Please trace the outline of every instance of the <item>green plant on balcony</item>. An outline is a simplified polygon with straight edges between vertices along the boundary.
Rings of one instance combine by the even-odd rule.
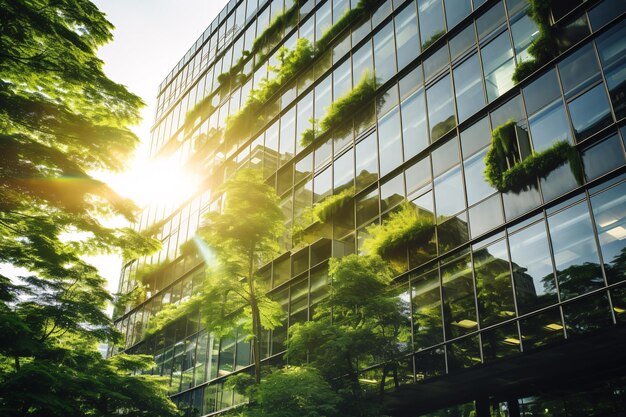
[[[260,51],[267,46],[267,45],[278,41],[284,32],[285,29],[293,25],[298,16],[299,9],[307,0],[295,0],[292,6],[275,17],[264,31],[258,36],[256,38],[253,43],[251,53],[254,54]]]
[[[378,255],[384,258],[388,256],[396,250],[409,244],[415,244],[420,245],[428,243],[432,238],[435,229],[432,214],[428,213],[423,213],[407,202],[404,202],[398,211],[391,213],[388,219],[384,221],[379,225],[373,225],[367,228],[370,238],[366,239],[364,243],[364,249],[370,254]]]
[[[492,131],[492,144],[485,157],[485,169],[484,174],[487,182],[501,192],[519,192],[531,185],[536,183],[537,178],[545,178],[553,171],[569,161],[573,175],[580,184],[584,180],[578,155],[576,148],[566,141],[559,141],[546,150],[534,153],[520,161],[517,146],[516,131],[517,125],[515,121],[510,120]]]
[[[519,63],[513,72],[512,79],[516,84],[534,72],[539,68],[558,55],[558,47],[555,34],[555,29],[550,23],[550,12],[551,0],[530,0],[530,15],[537,25],[538,29],[538,35],[533,41],[528,50],[533,59]]]
[[[228,117],[224,134],[225,143],[231,145],[246,136],[252,133],[261,125],[264,120],[264,115],[268,112],[262,111],[264,105],[276,94],[285,83],[305,68],[311,65],[315,57],[314,49],[306,38],[300,38],[297,43],[296,48],[290,51],[285,48],[280,49],[277,57],[280,65],[277,69],[273,69],[275,76],[271,79],[267,78],[263,79],[258,88],[251,91],[249,97],[244,106],[240,111]]]
[[[209,95],[200,101],[190,110],[186,113],[185,118],[184,125],[189,129],[198,118],[205,118],[209,116],[215,109],[215,108],[212,104],[213,95]]]
[[[434,43],[445,34],[445,30],[442,30],[435,33],[428,39],[423,43],[422,48],[424,50],[431,46]]]
[[[322,52],[328,49],[333,40],[342,32],[356,23],[364,19],[380,5],[380,1],[374,0],[360,0],[355,8],[346,11],[340,19],[324,33],[322,35],[316,42],[316,47],[319,52]]]
[[[317,203],[312,208],[312,213],[314,218],[322,223],[328,222],[332,217],[336,213],[344,207],[349,202],[354,198],[355,192],[354,187],[349,187],[336,194],[329,196]]]
[[[316,124],[322,132],[341,125],[361,111],[364,106],[375,98],[378,85],[375,76],[366,73],[358,84],[350,91],[335,101],[329,109],[325,116]],[[301,140],[301,144],[305,147],[313,143],[318,133],[318,128],[309,128],[302,133]]]

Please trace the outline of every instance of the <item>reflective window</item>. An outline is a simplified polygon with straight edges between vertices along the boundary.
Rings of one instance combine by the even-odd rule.
[[[518,63],[528,61],[533,59],[528,50],[530,46],[539,33],[536,23],[532,19],[530,15],[530,8],[527,11],[511,21],[511,34],[513,41],[516,56]]]
[[[484,149],[483,151],[479,152],[464,160],[464,170],[468,201],[470,206],[481,200],[496,191],[491,185],[486,182],[484,178],[485,164],[484,159],[488,149]]]
[[[356,187],[357,191],[364,189],[367,186],[378,179],[378,159],[376,138],[376,134],[373,133],[361,141],[356,145]]]
[[[443,296],[444,328],[447,339],[458,337],[471,332],[477,330],[476,312],[474,300],[474,289],[471,265],[471,259],[469,254],[461,257],[441,267],[441,271],[443,290]]]
[[[485,100],[483,91],[482,78],[480,72],[480,67],[477,53],[458,66],[453,70],[454,82],[456,93],[459,122],[463,121],[480,109],[485,105]]]
[[[422,48],[425,49],[442,36],[445,32],[443,9],[441,0],[418,0],[418,6]]]
[[[460,162],[460,158],[459,157],[458,142],[457,138],[453,138],[442,145],[433,151],[431,155],[432,159],[434,176],[438,176]]]
[[[463,211],[455,216],[449,218],[442,222],[444,218],[440,217],[437,218],[438,223],[437,230],[437,242],[439,254],[445,253],[460,246],[468,241],[469,237],[468,230],[467,214]]]
[[[402,131],[405,160],[409,159],[416,155],[428,146],[428,128],[426,118],[426,113],[424,95],[423,90],[420,90],[401,103],[402,127]]]
[[[395,28],[397,47],[398,68],[402,69],[418,55],[420,51],[418,36],[417,15],[417,11],[415,7],[415,3],[410,3],[407,7],[400,12],[395,18]]]
[[[513,296],[508,252],[505,239],[473,252],[474,269],[476,278],[476,287],[478,303],[478,309],[481,326],[490,326],[515,316],[515,309]]]
[[[411,277],[414,335],[414,342],[416,350],[428,347],[443,341],[443,334],[439,275],[437,269],[418,276]]]
[[[352,151],[350,150],[335,160],[333,165],[334,173],[334,192],[337,193],[353,185],[354,177],[354,156]]]
[[[481,357],[480,353],[479,340],[478,336],[472,336],[455,341],[449,344],[447,350],[448,366],[448,370],[451,371],[468,368],[481,363]],[[457,407],[451,407],[451,411],[456,411]]]
[[[520,320],[520,326],[522,337],[524,350],[526,351],[563,339],[564,335],[564,327],[562,321],[560,312],[558,308],[553,308]]]
[[[622,183],[599,194],[591,198],[591,203],[604,263],[604,266],[609,283],[613,283],[626,280],[626,183]]]
[[[445,6],[447,25],[448,28],[452,28],[458,24],[464,17],[468,16],[471,12],[471,4],[470,0],[445,0]]]
[[[322,200],[326,197],[332,194],[332,171],[331,167],[329,167],[314,177],[314,192],[313,196],[314,200],[314,203]]]
[[[587,44],[579,49],[559,63],[558,67],[564,92],[566,96],[574,95],[588,87],[600,79],[598,63],[596,57],[592,44]]]
[[[296,149],[300,150],[301,144],[301,139],[302,135],[305,130],[313,128],[312,122],[313,118],[313,103],[314,101],[313,92],[309,92],[305,97],[298,101],[297,108],[296,133]]]
[[[504,217],[502,211],[501,199],[499,195],[495,195],[490,198],[474,206],[469,209],[470,227],[472,237],[478,236],[498,226],[504,222]]]
[[[381,207],[381,211],[384,212],[396,206],[404,200],[405,196],[404,174],[402,173],[382,184],[380,188]]]
[[[374,35],[374,51],[375,71],[377,80],[381,83],[383,83],[390,79],[396,72],[396,52],[394,40],[393,23],[390,22]]]
[[[359,198],[356,203],[356,211],[357,227],[361,226],[379,215],[379,200],[378,189],[374,189],[374,190],[363,196]]]
[[[569,127],[562,101],[559,99],[554,102],[533,116],[529,118],[530,130],[535,151],[541,151],[548,148],[558,141],[567,141],[571,143]]]
[[[588,11],[589,19],[593,30],[596,31],[626,11],[626,1],[622,0],[617,1],[611,0],[604,0],[596,7]]]
[[[451,39],[450,38],[449,44],[451,56],[452,60],[453,60],[463,53],[476,44],[476,37],[473,23],[469,25]]]
[[[460,136],[462,152],[464,158],[467,158],[477,151],[491,144],[491,136],[488,118],[485,117],[466,129],[462,131]]]
[[[528,114],[531,115],[557,98],[561,96],[557,76],[555,70],[551,70],[539,78],[523,89],[523,91],[526,107]]]
[[[603,68],[605,72],[606,80],[614,110],[618,120],[626,116],[626,96],[623,91],[623,86],[626,81],[626,26],[620,25],[601,36],[597,41],[597,46]]]
[[[509,236],[509,242],[516,295],[519,311],[523,314],[556,302],[556,288],[545,226],[544,222],[540,222]]]
[[[460,169],[461,168],[457,167],[450,170],[444,174],[434,179],[436,210],[437,218],[445,218],[454,215],[465,208],[465,199]]]
[[[430,158],[426,157],[409,167],[405,171],[407,194],[410,197],[414,193],[419,194],[419,190],[431,182],[431,173]],[[429,209],[432,213],[432,202]]]
[[[483,332],[481,335],[483,354],[485,362],[492,360],[508,357],[516,354],[520,352],[521,343],[516,322],[504,326],[500,326],[494,329]]]
[[[293,155],[295,150],[295,125],[296,107],[294,106],[281,117],[280,132],[280,141],[279,152],[281,156],[281,159],[286,160],[290,159]]]
[[[373,60],[371,43],[368,42],[353,53],[352,62],[353,60],[353,85],[357,85],[366,75],[371,76],[374,74],[374,67]],[[379,77],[378,71],[376,71],[376,76]],[[335,100],[340,97],[341,96],[335,96]]]
[[[584,150],[582,157],[586,178],[588,181],[594,179],[623,165],[625,161],[623,152],[618,135],[614,135]]]
[[[505,15],[503,3],[501,0],[500,2],[491,7],[487,12],[482,15],[477,19],[476,23],[479,39],[481,39],[488,35],[501,26],[505,21]]]
[[[556,266],[560,294],[562,300],[591,291],[604,285],[604,281],[600,265],[590,218],[586,202],[571,207],[548,218],[548,222]]]
[[[456,120],[454,112],[454,106],[452,98],[452,93],[450,77],[451,76],[447,75],[427,90],[428,115],[432,141],[435,141],[456,126]]]
[[[344,95],[352,89],[351,64],[350,60],[348,59],[337,68],[333,73],[333,100],[337,101],[336,100]]]
[[[609,306],[608,298],[606,293],[602,293],[594,296],[581,299],[563,306],[563,313],[568,337],[581,335],[613,324]]]
[[[613,122],[605,89],[604,84],[603,82],[575,99],[568,104],[574,130],[577,140],[581,141],[607,126]]]
[[[488,98],[490,102],[509,90],[513,86],[512,75],[515,66],[508,31],[506,31],[481,49],[482,59]]]

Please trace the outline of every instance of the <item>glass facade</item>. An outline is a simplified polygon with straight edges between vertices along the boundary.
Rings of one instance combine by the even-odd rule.
[[[265,334],[260,354],[266,363],[281,363],[290,325],[312,319],[315,306],[328,293],[328,258],[362,252],[368,225],[381,222],[404,200],[434,221],[434,233],[429,243],[402,248],[394,259],[398,294],[409,300],[410,350],[398,360],[402,367],[401,384],[426,384],[430,379],[456,375],[462,370],[528,354],[626,322],[626,142],[624,84],[626,77],[626,7],[621,0],[578,2],[553,1],[551,17],[559,44],[559,56],[517,85],[511,79],[516,66],[532,58],[529,48],[539,34],[526,0],[384,0],[353,26],[341,31],[311,66],[285,81],[262,108],[263,121],[244,137],[226,141],[219,134],[269,78],[275,77],[280,48],[293,49],[300,37],[316,43],[357,2],[344,0],[231,0],[160,86],[150,151],[153,157],[169,155],[184,165],[207,174],[209,186],[186,202],[177,201],[146,207],[136,227],[140,231],[157,224],[162,251],[127,264],[121,273],[120,292],[130,293],[141,279],[147,288],[145,297],[116,311],[116,324],[126,338],[125,351],[155,355],[157,367],[150,372],[170,378],[170,391],[175,401],[204,416],[246,401],[223,385],[232,372],[249,372],[252,352],[240,330],[220,340],[204,330],[197,314],[177,320],[155,335],[145,336],[151,317],[167,305],[185,302],[201,286],[205,268],[201,257],[186,250],[186,243],[193,239],[205,213],[221,210],[222,200],[215,188],[241,167],[261,168],[268,183],[276,188],[288,228],[281,242],[282,254],[259,270],[272,289],[269,294],[288,312],[283,325]],[[515,121],[515,137],[521,159],[564,140],[573,146],[577,156],[517,192],[500,192],[485,180],[485,156],[491,144],[491,131],[510,120]],[[344,97],[368,74],[376,75],[377,97],[339,125],[319,133],[312,144],[304,147],[300,136],[320,121],[338,99]],[[304,227],[304,233],[292,234],[307,208],[352,186],[357,195],[326,223]],[[543,397],[522,398],[512,410],[510,402],[490,407],[492,416],[566,415],[541,413]],[[289,25],[253,53],[247,53],[275,17],[294,6],[298,9]],[[490,415],[472,403],[459,405],[451,399],[450,410],[427,415]],[[367,380],[382,378],[382,364],[371,363],[361,371]],[[224,77],[235,65],[241,69],[237,77]]]

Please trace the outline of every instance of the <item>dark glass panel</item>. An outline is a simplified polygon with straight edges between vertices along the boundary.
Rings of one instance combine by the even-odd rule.
[[[471,47],[475,46],[476,42],[476,37],[473,23],[469,25],[456,35],[450,39],[449,44],[452,61],[453,60],[466,51]]]
[[[412,294],[414,341],[414,348],[417,350],[423,349],[443,341],[443,332],[441,310],[441,305],[440,284],[438,271],[436,269],[421,275],[410,277]]]
[[[445,374],[446,370],[445,359],[445,352],[443,346],[429,350],[420,352],[414,356],[415,364],[415,374],[417,382],[437,376]]]
[[[444,325],[446,339],[452,339],[477,330],[477,324],[476,310],[474,300],[474,289],[471,262],[471,258],[468,253],[441,267],[441,274],[442,278]]]
[[[530,130],[532,137],[532,141],[536,152],[547,149],[555,143],[561,141],[566,141],[571,143],[569,126],[562,101],[558,99],[548,106],[529,118]]]
[[[477,151],[491,144],[491,136],[488,118],[485,117],[478,121],[468,128],[462,131],[460,136],[463,158],[467,158]]]
[[[438,249],[440,254],[447,252],[467,242],[469,237],[467,223],[467,215],[465,211],[453,217],[440,224],[437,227]]]
[[[308,295],[309,287],[308,278],[298,283],[291,285],[290,290],[289,324],[290,327],[297,323],[302,323],[308,320]]]
[[[586,202],[582,202],[548,218],[548,222],[553,249],[561,298],[563,300],[591,291],[604,285],[604,281],[600,265],[589,213]]]
[[[553,308],[520,320],[520,327],[522,336],[523,346],[525,351],[558,341],[563,339],[564,335],[563,329],[564,329],[559,309]]]
[[[596,31],[626,11],[626,0],[605,0],[588,12],[589,19],[593,30]]]
[[[426,59],[423,64],[425,80],[427,81],[439,73],[445,68],[448,69],[449,62],[448,49],[446,45],[444,45]]]
[[[568,337],[581,335],[613,324],[613,320],[610,311],[608,298],[606,292],[583,298],[579,300],[563,305],[563,311],[565,324]]]
[[[473,259],[476,282],[478,309],[481,327],[486,327],[516,316],[513,295],[508,251],[505,239],[474,251]]]
[[[626,182],[611,188],[591,198],[591,202],[606,273],[608,280],[610,284],[626,280]]]
[[[613,122],[605,89],[604,84],[601,83],[570,102],[568,105],[575,135],[579,142],[608,126]]]
[[[624,90],[626,83],[626,26],[619,25],[599,37],[596,42],[601,61],[614,110],[618,120],[626,116],[626,94]]]
[[[476,23],[479,39],[481,39],[490,34],[495,30],[501,26],[505,21],[505,13],[503,3],[504,2],[500,1],[491,7],[487,12],[482,15],[477,19]]]
[[[512,356],[516,354],[520,353],[521,344],[516,322],[504,326],[500,326],[494,329],[481,333],[482,348],[485,362]]]
[[[592,44],[588,43],[560,62],[558,66],[562,84],[566,96],[576,95],[579,92],[585,89],[596,82],[600,79],[600,73],[595,52]]]
[[[555,70],[551,70],[546,73],[523,89],[524,97],[527,111],[529,115],[534,113],[559,97],[561,93],[560,92],[557,76]]]
[[[621,286],[616,288],[615,288],[610,291],[614,314],[618,323],[622,323],[626,322],[626,286]]]
[[[509,236],[509,241],[514,282],[519,312],[523,314],[551,304],[557,301],[555,282],[545,226],[544,222],[540,222]]]
[[[623,165],[625,161],[623,152],[618,135],[613,135],[590,147],[585,149],[582,154],[582,158],[586,179],[589,181],[594,179]]]
[[[447,347],[448,368],[449,372],[472,367],[481,363],[481,356],[478,336],[472,336],[451,342]]]

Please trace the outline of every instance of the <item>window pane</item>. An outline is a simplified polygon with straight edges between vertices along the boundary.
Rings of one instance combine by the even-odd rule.
[[[599,4],[599,5],[588,12],[590,22],[594,31],[596,31],[600,28],[626,11],[626,1],[622,0],[614,1],[616,0],[605,0]]]
[[[523,314],[551,304],[557,301],[552,265],[544,222],[539,222],[510,236],[509,241],[514,281],[517,301],[520,313]]]
[[[395,29],[397,46],[398,68],[402,69],[418,55],[420,51],[418,36],[417,15],[417,11],[414,3],[411,3],[395,17]]]
[[[295,149],[295,124],[296,108],[295,106],[281,117],[280,138],[280,145],[279,152],[281,156],[281,160],[285,161],[293,157]]]
[[[438,176],[460,162],[458,146],[458,141],[456,138],[452,138],[432,152],[433,170],[434,176]]]
[[[524,349],[525,351],[545,345],[563,339],[564,335],[563,329],[564,329],[559,309],[553,308],[548,310],[524,319],[520,321],[520,325]]]
[[[456,91],[457,107],[459,122],[463,121],[473,114],[485,105],[485,100],[483,90],[482,78],[480,74],[480,67],[477,54],[475,54],[453,70],[454,82]]]
[[[513,298],[508,252],[505,239],[481,249],[474,252],[474,267],[476,278],[476,284],[479,313],[481,326],[487,326],[498,323],[515,316],[515,310]]]
[[[479,38],[479,40],[490,34],[504,23],[505,19],[504,7],[502,1],[491,7],[488,11],[479,17],[476,22]]]
[[[430,159],[426,157],[406,169],[405,173],[407,189],[407,195],[409,196],[418,191],[431,182],[431,172]],[[432,212],[432,203],[430,209]]]
[[[350,150],[336,159],[333,165],[334,173],[334,192],[335,194],[353,185],[354,177],[354,155],[352,150]]]
[[[465,208],[465,201],[460,170],[459,166],[435,179],[435,190],[436,212],[438,218],[451,216],[459,212]]]
[[[405,160],[409,159],[416,155],[428,146],[428,131],[424,98],[424,92],[421,90],[412,95],[401,104],[402,124],[402,130],[404,150]]]
[[[480,349],[478,336],[473,336],[452,342],[448,346],[447,352],[448,362],[448,366],[449,372],[470,367],[481,363]],[[451,407],[450,411],[455,412],[455,415],[459,415],[456,407]],[[473,415],[468,413],[468,416]]]
[[[402,172],[400,174],[381,185],[380,189],[381,197],[381,211],[384,212],[396,206],[405,199],[404,182],[404,176]]]
[[[464,169],[467,193],[468,201],[468,205],[472,205],[496,191],[492,186],[485,181],[484,175],[485,167],[484,158],[488,150],[489,149],[484,149],[484,150],[475,154],[464,161]]]
[[[332,171],[331,167],[329,167],[314,177],[314,192],[313,196],[314,200],[314,203],[318,202],[322,200],[326,197],[332,194]]]
[[[537,26],[530,16],[530,8],[526,12],[521,15],[511,23],[511,33],[513,40],[516,56],[518,64],[533,59],[533,57],[529,54],[528,49],[534,40],[539,34]]]
[[[475,26],[471,23],[466,27],[459,33],[452,38],[449,42],[450,51],[452,59],[453,60],[471,47],[476,44],[476,37],[474,27]]]
[[[421,43],[424,50],[445,33],[443,10],[441,0],[419,0],[418,3],[419,17],[421,36]]]
[[[504,222],[500,197],[499,195],[494,195],[494,196],[469,209],[470,227],[472,237],[478,236],[498,226]]]
[[[379,133],[380,175],[383,176],[402,164],[402,143],[399,112],[397,107],[382,119],[379,124]]]
[[[488,98],[490,102],[509,90],[513,86],[512,75],[515,66],[508,31],[505,31],[481,50],[482,59]]]
[[[623,86],[626,81],[626,26],[620,25],[598,38],[597,45],[601,60],[614,109],[618,120],[626,116],[626,96],[623,91]]]
[[[452,98],[452,91],[451,87],[450,76],[447,75],[433,86],[427,90],[428,115],[431,128],[431,135],[433,143],[434,142],[457,125],[454,113],[454,106]]]
[[[626,280],[626,183],[623,183],[607,190],[602,193],[592,197],[591,202],[599,240],[606,272],[609,283],[613,283]]]
[[[471,259],[468,254],[441,267],[441,272],[443,287],[443,305],[446,339],[449,339],[461,336],[477,329],[476,312],[474,300],[474,289],[471,266]]]
[[[356,146],[356,185],[357,191],[364,189],[365,187],[378,179],[378,158],[377,151],[376,134],[374,133],[361,141]]]
[[[500,326],[492,330],[486,331],[481,334],[481,338],[484,358],[485,362],[511,356],[519,353],[521,344],[516,322],[504,326]]]
[[[356,203],[356,208],[357,228],[373,219],[379,215],[379,200],[378,189],[376,189],[359,198]]]
[[[604,285],[604,281],[601,270],[587,204],[583,202],[556,214],[548,219],[561,298],[566,299],[583,294]]]
[[[433,345],[443,341],[443,334],[441,310],[440,284],[438,271],[435,270],[416,277],[411,277],[412,300],[413,310],[414,334],[414,346],[416,350],[422,349]]]
[[[568,336],[575,336],[584,334],[613,324],[609,306],[608,298],[606,293],[590,296],[565,305],[563,311]]]
[[[533,145],[536,152],[544,150],[548,148],[556,142],[565,140],[571,143],[569,128],[562,101],[557,100],[530,118],[529,119]]]
[[[591,147],[584,150],[582,157],[585,174],[586,179],[589,181],[598,177],[619,167],[625,163],[624,154],[617,134],[605,139]]]
[[[595,53],[592,44],[587,44],[568,57],[563,60],[558,66],[564,91],[566,96],[570,95],[574,95],[596,82],[600,78],[599,73],[599,69]]]
[[[561,95],[555,69],[551,70],[539,78],[523,89],[524,97],[528,114],[531,115],[549,103],[553,101]]]
[[[569,108],[575,135],[578,141],[582,141],[613,122],[605,89],[604,84],[602,83],[569,103]]]
[[[393,23],[389,22],[385,27],[374,35],[374,56],[376,77],[378,82],[383,83],[390,79],[396,72],[396,52],[394,40]]]
[[[446,13],[447,27],[450,29],[457,25],[464,17],[468,16],[471,12],[471,4],[470,0],[445,0],[445,7]]]
[[[489,126],[488,118],[485,117],[461,132],[461,145],[463,157],[467,158],[477,151],[491,144],[491,134]]]

